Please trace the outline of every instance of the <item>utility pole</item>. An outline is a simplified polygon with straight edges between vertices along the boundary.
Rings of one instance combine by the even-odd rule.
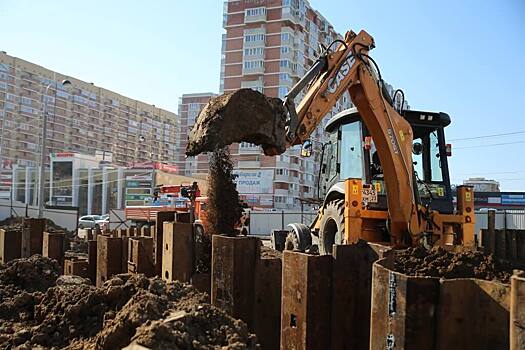
[[[47,96],[49,88],[54,84],[50,82],[47,86],[44,93],[43,116],[42,136],[41,145],[41,155],[39,173],[39,178],[38,182],[39,186],[38,193],[38,218],[43,218],[44,201],[45,179],[45,171],[46,149],[47,130],[48,108],[48,101]],[[62,80],[62,86],[66,86],[72,83],[68,80]],[[55,82],[55,88],[58,88],[58,84],[59,83]]]

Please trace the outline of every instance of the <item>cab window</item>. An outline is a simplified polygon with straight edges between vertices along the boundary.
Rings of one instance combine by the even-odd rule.
[[[330,140],[331,144],[328,147],[327,157],[328,177],[329,180],[333,179],[337,174],[337,133],[334,133],[330,135]]]
[[[350,178],[363,178],[363,152],[362,139],[363,139],[361,126],[361,122],[355,122],[346,124],[341,127],[340,159],[341,167],[341,178],[342,180]]]
[[[435,182],[439,182],[443,181],[440,153],[439,147],[438,136],[436,130],[430,134],[430,155],[431,177],[431,181]]]

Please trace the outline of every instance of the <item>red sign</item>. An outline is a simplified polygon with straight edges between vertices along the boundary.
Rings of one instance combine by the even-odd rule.
[[[169,173],[177,173],[177,167],[175,167],[175,166],[162,163],[156,163],[155,166],[155,168],[161,171]]]
[[[76,154],[69,152],[64,152],[62,153],[53,153],[50,155],[58,158],[63,157],[72,157]]]

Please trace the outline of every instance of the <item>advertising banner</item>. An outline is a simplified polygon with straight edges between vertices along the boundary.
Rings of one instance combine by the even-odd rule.
[[[506,205],[525,205],[525,194],[501,194],[501,204]]]
[[[237,177],[236,177],[235,181],[237,185],[237,189],[240,194],[259,194],[261,193],[268,194],[273,192],[272,188],[273,183],[274,171],[272,170],[235,170],[234,173]]]

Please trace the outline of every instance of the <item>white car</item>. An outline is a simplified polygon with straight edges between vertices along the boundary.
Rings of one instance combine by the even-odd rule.
[[[101,229],[105,227],[109,222],[109,218],[105,216],[95,215],[87,215],[86,216],[82,216],[79,220],[78,227],[82,229],[87,228],[99,228]]]

